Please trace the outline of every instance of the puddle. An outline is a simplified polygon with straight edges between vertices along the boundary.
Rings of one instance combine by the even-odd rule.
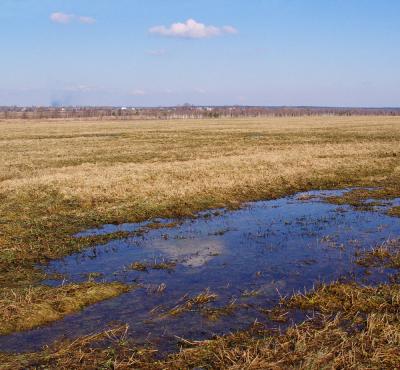
[[[372,248],[388,239],[399,237],[399,219],[387,216],[379,206],[376,211],[360,211],[347,206],[338,206],[324,202],[324,197],[341,195],[344,191],[313,191],[277,200],[249,203],[240,210],[232,211],[220,210],[200,213],[197,218],[186,220],[171,228],[171,220],[157,220],[158,226],[128,238],[109,242],[53,262],[45,267],[46,272],[65,275],[65,281],[49,280],[43,283],[55,286],[65,283],[86,281],[88,276],[98,276],[97,281],[117,281],[138,284],[137,289],[110,300],[96,304],[52,324],[30,331],[0,337],[0,351],[34,351],[63,338],[74,338],[105,329],[113,322],[129,323],[132,338],[139,344],[153,344],[165,351],[176,348],[177,336],[192,340],[198,340],[246,328],[256,320],[272,328],[288,325],[292,321],[301,320],[304,314],[294,312],[287,324],[272,322],[262,310],[274,307],[281,297],[300,290],[309,289],[319,282],[328,282],[341,278],[372,284],[386,281],[393,271],[380,269],[370,270],[367,275],[364,268],[353,263],[355,251]],[[193,305],[188,312],[173,316],[167,314],[171,309],[202,292],[207,288],[218,297],[203,307]],[[142,222],[137,224],[109,225],[79,233],[76,237],[142,230],[151,223]],[[218,315],[211,320],[207,313],[230,304],[234,308],[226,315]],[[140,271],[129,267],[137,261],[144,266]],[[167,264],[173,268],[163,269],[154,268],[161,263]],[[399,204],[399,199],[395,199],[392,204]]]

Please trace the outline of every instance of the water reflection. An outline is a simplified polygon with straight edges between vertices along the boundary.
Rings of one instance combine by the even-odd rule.
[[[340,195],[342,191],[314,191],[276,200],[250,203],[236,212],[222,210],[200,213],[197,218],[186,220],[172,228],[166,225],[172,220],[157,220],[161,225],[142,234],[100,245],[51,263],[46,268],[47,272],[63,274],[67,282],[85,281],[88,275],[99,276],[98,281],[119,281],[138,284],[136,289],[117,298],[96,304],[50,325],[26,332],[0,337],[0,350],[5,351],[32,351],[65,337],[73,338],[106,328],[112,322],[121,322],[130,324],[132,338],[139,343],[151,343],[169,350],[176,345],[176,336],[192,339],[202,339],[244,328],[257,320],[271,327],[281,325],[270,321],[262,310],[276,305],[282,295],[309,288],[320,282],[328,282],[339,278],[356,280],[372,284],[387,280],[390,270],[371,270],[367,276],[364,268],[353,263],[355,250],[371,248],[399,234],[399,219],[387,216],[380,204],[375,211],[359,211],[346,206],[340,207],[324,202],[324,197]],[[177,316],[167,315],[168,311],[182,301],[182,297],[189,299],[206,288],[218,296],[216,300],[205,305],[208,309],[225,307],[234,301],[236,309],[215,319],[207,318],[205,307],[196,307]],[[76,236],[101,235],[121,231],[132,232],[144,229],[149,223],[144,222],[139,224],[109,225],[82,233]],[[129,268],[134,261],[150,266],[160,262],[174,262],[176,268],[165,270],[150,268],[139,271]],[[302,319],[301,313],[293,313],[291,320]],[[62,281],[50,280],[46,284],[59,285]],[[400,204],[398,198],[391,203]]]

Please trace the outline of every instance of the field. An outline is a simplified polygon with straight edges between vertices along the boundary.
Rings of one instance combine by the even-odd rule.
[[[371,197],[386,198],[400,196],[400,117],[361,116],[349,117],[320,116],[314,117],[176,121],[52,121],[2,120],[0,125],[0,322],[3,334],[31,328],[62,317],[94,302],[112,297],[132,288],[118,284],[97,284],[89,282],[71,287],[75,300],[71,301],[65,289],[45,287],[39,284],[45,276],[34,266],[106,240],[107,236],[72,238],[75,233],[98,225],[150,220],[156,217],[188,217],[201,210],[217,207],[236,208],[245,201],[277,198],[304,190],[341,188],[359,186],[381,188]],[[294,297],[288,304],[317,309],[326,315],[317,322],[305,323],[280,336],[271,337],[266,332],[241,333],[200,344],[160,362],[151,362],[146,351],[131,351],[118,339],[113,354],[90,347],[91,341],[100,340],[101,335],[123,338],[123,329],[87,338],[48,352],[24,356],[4,355],[1,360],[11,368],[40,364],[62,368],[72,368],[80,362],[88,367],[96,360],[96,366],[130,366],[162,368],[182,368],[200,366],[214,368],[319,368],[323,366],[341,368],[364,364],[365,368],[379,368],[380,362],[390,369],[399,358],[399,287],[394,283],[385,291],[344,284],[318,289],[305,296]],[[358,323],[363,329],[352,337],[341,324],[359,314]],[[353,204],[372,195],[356,192],[335,201]],[[361,308],[354,313],[346,300],[358,303]],[[340,303],[339,307],[327,300],[333,293]],[[375,305],[368,301],[375,298],[381,304]],[[398,208],[392,208],[392,214],[398,214]],[[76,354],[70,357],[65,354],[69,351]],[[48,305],[56,299],[58,305]]]

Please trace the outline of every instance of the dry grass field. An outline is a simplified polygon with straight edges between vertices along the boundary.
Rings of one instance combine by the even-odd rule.
[[[385,196],[400,196],[400,117],[322,117],[313,117],[216,120],[121,122],[81,121],[1,121],[0,129],[0,322],[7,321],[11,327],[27,328],[32,318],[29,310],[17,310],[13,308],[29,289],[30,299],[38,305],[57,296],[61,301],[60,290],[38,286],[43,275],[34,268],[35,263],[57,258],[100,241],[100,237],[73,239],[73,233],[106,223],[137,222],[155,217],[188,216],[200,210],[219,206],[236,207],[245,201],[274,198],[305,190],[354,186],[377,186],[385,188]],[[154,363],[154,368],[182,368],[194,366],[209,368],[291,368],[320,368],[321,364],[336,368],[344,368],[367,356],[359,348],[364,339],[376,356],[376,365],[381,355],[390,367],[392,358],[400,359],[398,325],[392,306],[386,316],[378,316],[378,310],[369,312],[365,322],[366,332],[353,337],[347,343],[339,318],[326,318],[315,327],[308,323],[290,331],[283,337],[265,339],[228,337],[182,353],[165,363]],[[93,360],[94,353],[98,361],[123,367],[140,366],[135,354],[122,347],[118,361],[114,357],[86,348],[90,340],[86,338],[79,348],[81,359]],[[2,358],[11,365],[37,363],[39,357],[46,366],[73,368],[74,356],[66,357],[57,352],[52,355],[36,355],[30,359]],[[373,341],[373,330],[389,328],[381,346]],[[117,285],[116,292],[104,294],[99,287],[98,301],[117,294],[126,288]],[[74,288],[75,294],[86,293],[87,283]],[[91,300],[83,305],[95,302],[95,286],[91,286]],[[318,347],[319,341],[326,341],[326,353]],[[391,293],[398,304],[398,286]],[[326,336],[326,328],[331,328],[334,335]],[[64,306],[64,312],[74,311]],[[63,314],[54,313],[56,319]]]

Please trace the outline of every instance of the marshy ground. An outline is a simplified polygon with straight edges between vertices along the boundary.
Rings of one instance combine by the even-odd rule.
[[[59,368],[83,367],[216,368],[307,368],[359,366],[365,368],[393,367],[399,360],[398,220],[400,188],[400,120],[396,117],[314,117],[172,122],[14,122],[0,122],[0,204],[1,224],[0,241],[1,321],[6,324],[3,334],[16,332],[1,338],[2,350],[17,348],[14,342],[38,352],[20,355],[4,354],[1,358],[5,368],[45,366]],[[163,341],[154,328],[161,328],[180,345],[192,347],[161,360],[156,356],[157,340],[144,343],[145,334],[152,333]],[[350,188],[359,188],[345,193],[327,193],[322,202],[318,192],[237,208],[246,201],[278,198],[304,190]],[[202,322],[188,337],[185,324]],[[130,322],[134,306],[144,310]],[[32,345],[51,344],[43,352]],[[236,333],[213,339],[213,334],[225,334],[231,330]],[[293,292],[305,287],[307,293],[292,296]],[[110,329],[106,327],[113,319],[119,326]],[[207,208],[214,211],[193,216]],[[40,326],[57,319],[51,326]]]

